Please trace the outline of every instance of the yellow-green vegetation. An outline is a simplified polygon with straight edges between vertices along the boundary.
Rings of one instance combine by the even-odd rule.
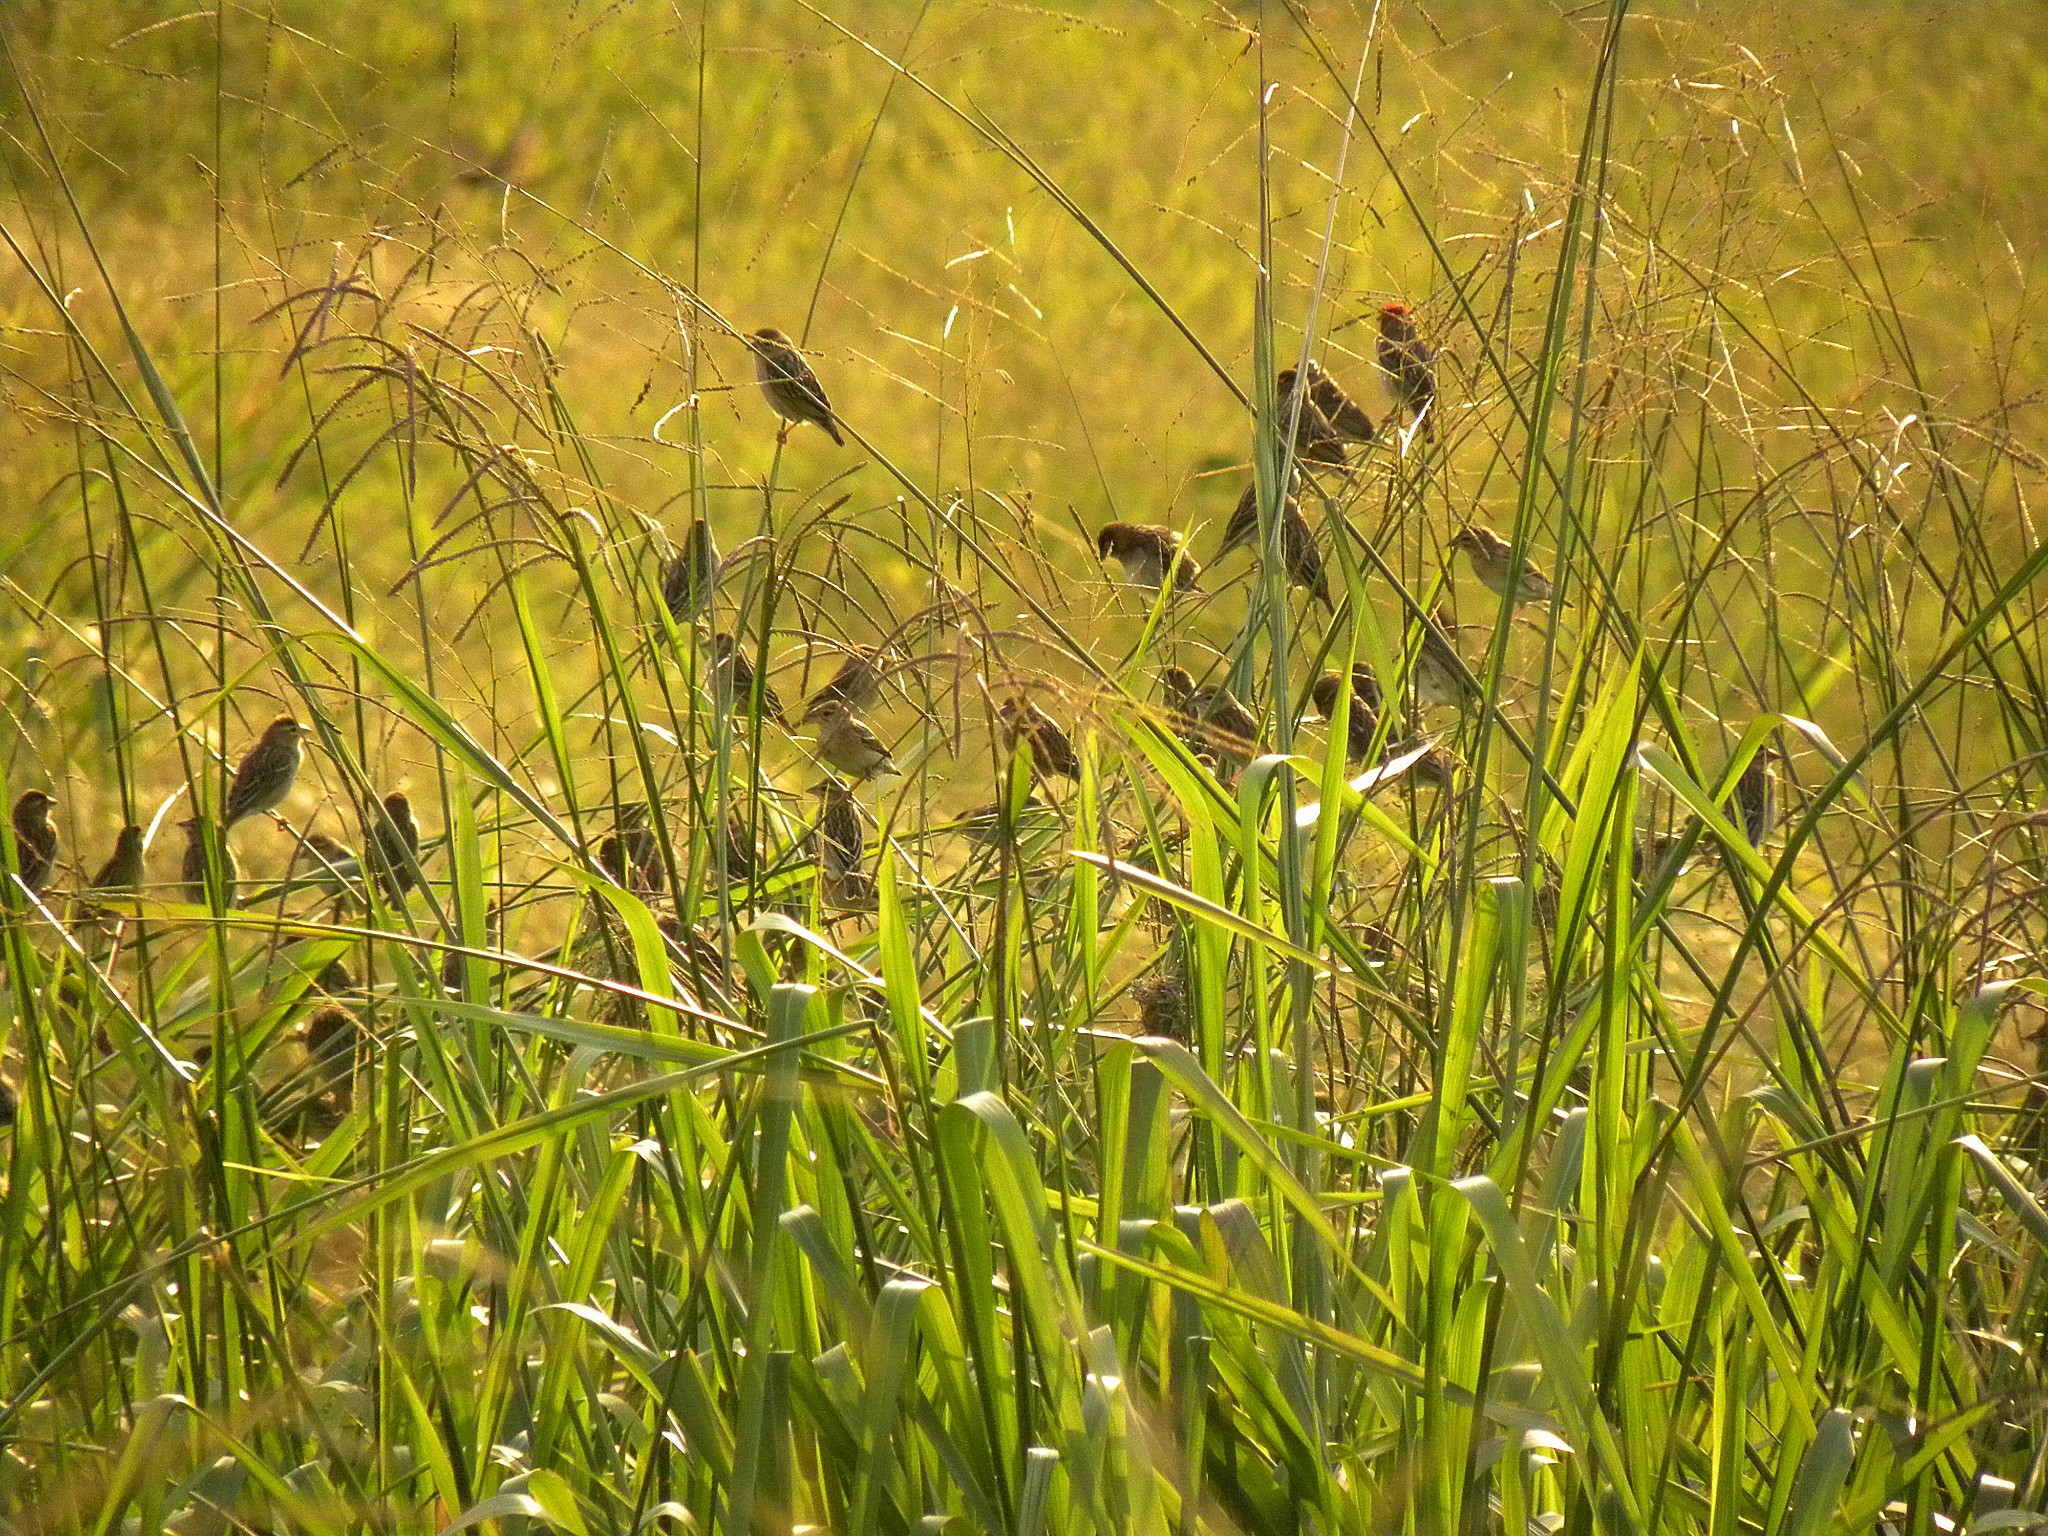
[[[4,700],[0,1531],[1130,1533],[2011,1531],[2048,1511],[2048,1105],[2043,1070],[2041,456],[2039,269],[2048,256],[2048,12],[1818,5],[809,4],[22,4],[6,10],[0,600]],[[1312,361],[1378,423],[1335,464],[1275,379]]]

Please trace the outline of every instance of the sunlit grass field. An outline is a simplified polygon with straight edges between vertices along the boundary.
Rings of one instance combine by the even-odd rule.
[[[2020,6],[698,4],[174,7],[23,0],[5,11],[0,541],[3,1012],[0,1016],[0,1531],[1075,1533],[2025,1531],[2048,1519],[2048,1050],[2043,1024],[2042,306],[2048,229],[2048,16]],[[1378,421],[1341,466],[1301,462],[1280,371],[1314,360]],[[801,343],[846,441],[775,417],[744,337],[772,325]],[[1097,552],[1106,522],[1176,530],[1199,581],[1161,597]],[[1398,300],[1434,351],[1436,402],[1421,419],[1392,402],[1374,343]],[[858,779],[817,693],[868,649],[880,683],[853,711],[895,771]],[[276,716],[307,727],[288,793],[258,798],[242,759]],[[1170,666],[1248,706],[1256,740],[1174,708]],[[1288,577],[1281,509],[1296,493],[1329,601]],[[1504,597],[1454,540],[1475,523],[1511,542]],[[126,826],[147,841],[140,877],[103,870]]]

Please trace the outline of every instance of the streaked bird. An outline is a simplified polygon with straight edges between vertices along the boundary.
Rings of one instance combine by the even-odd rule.
[[[50,812],[57,802],[43,790],[28,790],[18,798],[11,812],[17,875],[31,893],[41,893],[56,866],[60,843],[58,831],[50,819]]]
[[[660,578],[660,590],[664,605],[677,626],[686,627],[710,609],[717,582],[719,558],[708,523],[702,518],[693,521],[686,535],[683,548],[663,565]]]
[[[358,882],[362,871],[361,860],[354,850],[333,837],[317,833],[304,837],[301,846],[304,878],[322,886],[338,896],[359,896],[363,893]]]
[[[811,720],[817,731],[819,757],[835,770],[857,780],[899,772],[885,743],[842,702],[831,701],[812,713]]]
[[[1777,788],[1778,768],[1785,757],[1774,744],[1766,743],[1758,748],[1734,786],[1731,799],[1738,813],[1743,831],[1752,846],[1761,847],[1775,829],[1777,817]]]
[[[1346,441],[1364,444],[1373,442],[1377,435],[1376,425],[1365,411],[1320,364],[1312,361],[1308,364],[1309,398],[1335,433]],[[1295,389],[1296,371],[1291,367],[1280,371],[1278,382],[1283,402]]]
[[[852,792],[843,785],[829,781],[817,789],[821,804],[815,832],[819,866],[826,879],[838,879],[859,868],[864,852],[864,831],[857,802]]]
[[[881,702],[883,694],[883,676],[878,649],[856,647],[850,650],[845,660],[826,683],[810,699],[805,706],[804,723],[812,721],[821,709],[836,703],[855,711],[873,708]]]
[[[1190,672],[1178,666],[1168,666],[1160,674],[1169,709],[1175,718],[1176,731],[1193,751],[1211,753],[1215,758],[1243,767],[1257,754],[1260,726],[1258,719],[1226,687],[1198,688]]]
[[[248,818],[274,811],[290,795],[302,762],[302,740],[307,728],[290,715],[275,718],[237,765],[228,792],[224,816],[225,830]]]
[[[1144,1034],[1164,1037],[1187,1045],[1192,1038],[1186,987],[1178,969],[1161,968],[1134,984],[1132,991],[1139,1008],[1141,1030]]]
[[[1283,385],[1278,405],[1283,423],[1292,415],[1294,422],[1294,457],[1302,463],[1340,468],[1347,463],[1345,440],[1325,416],[1312,397],[1302,399],[1296,415],[1294,403]]]
[[[1361,663],[1353,666],[1348,685],[1345,675],[1333,671],[1322,674],[1312,686],[1311,695],[1324,720],[1333,720],[1340,695],[1347,692],[1350,696],[1346,733],[1346,760],[1356,764],[1369,756],[1379,728],[1380,689],[1370,669]]]
[[[1281,512],[1282,553],[1288,579],[1306,589],[1334,612],[1334,606],[1323,562],[1314,540],[1314,536],[1295,496],[1288,495]],[[1218,560],[1241,544],[1258,544],[1259,530],[1257,487],[1255,481],[1246,487],[1226,526],[1223,543],[1218,552]]]
[[[1201,568],[1190,552],[1186,552],[1184,534],[1165,526],[1112,521],[1098,530],[1097,547],[1100,558],[1117,560],[1130,583],[1156,592],[1166,585],[1170,573],[1176,593],[1198,591]]]
[[[755,712],[756,671],[752,659],[730,632],[721,632],[714,636],[714,689],[729,690],[730,707],[735,713],[751,715]],[[784,721],[782,705],[773,687],[763,677],[760,681],[760,706],[766,717],[779,723]]]
[[[1067,732],[1032,701],[1020,695],[1013,695],[999,706],[998,719],[1006,738],[1013,748],[1020,739],[1029,742],[1034,768],[1039,774],[1063,777],[1079,782],[1080,762]]]
[[[208,906],[209,859],[221,882],[221,907],[226,910],[235,906],[239,870],[224,833],[206,817],[194,817],[180,823],[187,831],[187,842],[180,865],[181,893],[184,900],[196,906]]]
[[[763,327],[745,338],[754,355],[757,381],[772,411],[787,424],[810,423],[823,429],[836,445],[844,446],[829,400],[813,369],[787,335],[772,327]],[[778,432],[778,440],[787,439],[789,424]]]
[[[1532,562],[1524,558],[1517,573],[1514,568],[1514,545],[1480,524],[1468,524],[1450,540],[1450,549],[1465,552],[1476,576],[1497,598],[1510,599],[1510,577],[1514,578],[1512,602],[1517,606],[1526,602],[1552,602],[1555,596],[1554,586],[1548,575]]]
[[[1397,408],[1411,417],[1422,437],[1433,436],[1436,394],[1435,359],[1432,349],[1420,337],[1411,307],[1397,300],[1382,306],[1379,315],[1379,333],[1375,348],[1375,359]]]
[[[420,836],[408,797],[402,792],[394,790],[382,798],[379,814],[369,817],[369,844],[375,859],[377,878],[393,905],[402,904],[406,893],[416,884],[415,869],[419,860]]]
[[[303,1028],[303,1042],[309,1058],[325,1089],[338,1102],[345,1103],[352,1097],[356,1070],[367,1036],[361,1022],[353,1012],[337,1003],[328,1003],[312,1010]]]
[[[144,828],[131,824],[123,827],[110,856],[89,881],[88,890],[98,893],[131,893],[143,885],[145,868],[144,851]]]
[[[1418,700],[1423,706],[1444,706],[1462,708],[1479,698],[1478,686],[1468,676],[1448,636],[1452,628],[1440,614],[1422,623],[1420,646],[1409,674]]]

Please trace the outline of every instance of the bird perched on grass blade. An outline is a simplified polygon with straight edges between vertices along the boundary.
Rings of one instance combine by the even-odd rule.
[[[1777,816],[1777,769],[1784,756],[1775,745],[1767,743],[1758,748],[1736,783],[1731,797],[1745,835],[1752,846],[1761,847],[1775,828]]]
[[[716,586],[719,558],[708,523],[701,518],[692,522],[682,550],[665,563],[661,571],[660,586],[662,599],[672,619],[679,627],[686,626],[709,609]]]
[[[1421,642],[1411,670],[1411,677],[1418,700],[1423,706],[1446,706],[1462,708],[1479,697],[1477,686],[1469,677],[1449,638],[1454,628],[1441,612],[1421,625]]]
[[[1313,531],[1301,511],[1298,499],[1290,494],[1283,505],[1281,529],[1283,558],[1288,579],[1308,590],[1328,608],[1335,610],[1322,558],[1314,542]],[[1259,535],[1257,486],[1255,482],[1247,487],[1227,524],[1218,560],[1240,544],[1256,543]]]
[[[15,847],[16,873],[31,893],[40,893],[55,868],[59,849],[59,835],[48,814],[56,803],[52,796],[42,790],[28,790],[18,798],[12,810],[12,825]]]
[[[1190,673],[1179,666],[1168,666],[1160,674],[1167,702],[1176,720],[1176,731],[1192,751],[1205,752],[1242,768],[1256,754],[1260,728],[1258,719],[1225,687],[1199,688]]]
[[[209,851],[212,869],[218,872],[222,893],[221,906],[225,909],[235,906],[238,868],[223,831],[216,830],[208,818],[194,817],[181,823],[187,832],[187,843],[181,862],[181,894],[186,901],[197,906],[208,906]]]
[[[753,714],[755,707],[756,673],[752,662],[733,634],[722,632],[714,636],[714,688],[729,689],[730,706],[736,713]],[[784,721],[782,705],[773,687],[763,677],[760,681],[760,706],[766,717],[780,723]]]
[[[115,848],[107,860],[91,878],[87,889],[97,893],[131,893],[142,885],[144,878],[144,828],[131,824],[123,827],[117,838]]]
[[[1303,463],[1342,468],[1347,462],[1345,440],[1326,417],[1312,397],[1301,400],[1297,414],[1288,386],[1283,386],[1279,406],[1283,423],[1292,416],[1294,423],[1294,456]]]
[[[1338,437],[1346,441],[1364,444],[1373,442],[1377,435],[1376,426],[1370,417],[1326,370],[1312,360],[1308,365],[1309,399]],[[1297,377],[1296,370],[1290,367],[1281,371],[1277,379],[1283,403],[1293,393]]]
[[[402,904],[405,895],[416,882],[415,869],[419,858],[420,836],[408,798],[403,792],[392,791],[381,802],[381,814],[370,817],[369,842],[376,862],[378,878],[390,901],[395,905]]]
[[[829,781],[816,789],[821,801],[816,833],[818,862],[822,873],[828,880],[837,880],[858,869],[864,853],[864,832],[857,803],[851,790],[835,782]]]
[[[1115,521],[1103,525],[1096,538],[1099,557],[1117,559],[1130,583],[1156,592],[1165,586],[1171,573],[1175,592],[1199,591],[1200,565],[1184,548],[1184,536],[1178,531],[1164,526]]]
[[[888,748],[868,725],[856,717],[842,701],[829,701],[820,708],[812,710],[811,721],[817,731],[819,757],[832,768],[856,780],[898,773]]]
[[[1006,738],[1013,747],[1021,739],[1029,742],[1034,767],[1039,774],[1063,777],[1079,782],[1080,774],[1079,760],[1068,734],[1032,701],[1021,696],[1012,696],[999,707],[998,718]]]
[[[292,716],[276,717],[238,764],[228,790],[224,818],[224,829],[230,829],[241,820],[274,811],[289,796],[302,762],[302,741],[306,728]]]
[[[1374,355],[1397,409],[1410,415],[1422,437],[1433,436],[1436,387],[1433,350],[1420,337],[1410,306],[1396,300],[1383,306],[1379,315],[1379,332]]]
[[[872,648],[852,648],[846,659],[830,678],[806,704],[804,723],[814,720],[820,709],[837,702],[854,711],[871,708],[881,702],[883,681],[879,652]]]
[[[1538,566],[1525,558],[1518,573],[1514,568],[1514,545],[1482,525],[1469,523],[1450,540],[1450,548],[1466,553],[1475,574],[1492,593],[1516,606],[1526,602],[1549,603],[1557,600],[1553,582]],[[1515,579],[1511,597],[1510,577]]]
[[[746,338],[754,354],[757,380],[772,411],[787,424],[778,433],[779,440],[787,438],[789,424],[810,423],[826,431],[836,445],[844,446],[828,398],[814,371],[793,342],[777,329],[765,326]]]
[[[1359,663],[1352,670],[1348,689],[1350,700],[1346,734],[1346,760],[1355,764],[1369,755],[1379,727],[1380,689],[1370,669]],[[1335,672],[1328,672],[1321,675],[1312,686],[1311,693],[1318,710],[1326,720],[1333,720],[1340,694],[1347,691],[1345,675]]]

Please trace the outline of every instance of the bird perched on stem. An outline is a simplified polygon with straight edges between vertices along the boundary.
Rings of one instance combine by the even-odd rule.
[[[736,713],[753,714],[755,709],[756,672],[751,659],[732,634],[721,632],[714,637],[714,689],[729,689],[730,706]],[[784,721],[782,705],[773,687],[763,677],[760,681],[760,707],[768,718],[780,723]]]
[[[114,850],[88,883],[88,890],[97,894],[133,894],[144,882],[144,830],[140,825],[128,824],[119,832]]]
[[[1362,444],[1372,443],[1376,438],[1377,430],[1371,418],[1326,370],[1312,360],[1308,365],[1309,399],[1339,439]],[[1279,372],[1278,381],[1283,407],[1296,388],[1297,372],[1291,367]]]
[[[879,650],[856,647],[850,650],[846,659],[830,678],[805,705],[804,724],[812,721],[821,709],[837,702],[854,711],[871,708],[881,702],[883,682]]]
[[[1178,666],[1168,666],[1160,674],[1169,709],[1175,718],[1176,731],[1194,752],[1207,752],[1242,768],[1256,754],[1260,728],[1258,719],[1226,687],[1198,688],[1190,672]]]
[[[1314,465],[1341,468],[1347,464],[1345,439],[1326,417],[1312,396],[1300,402],[1298,413],[1290,396],[1291,385],[1282,385],[1279,406],[1283,423],[1292,416],[1294,424],[1294,455],[1297,460]]]
[[[1379,332],[1374,355],[1397,409],[1408,414],[1423,437],[1434,435],[1434,404],[1436,399],[1435,360],[1433,351],[1419,334],[1411,308],[1396,300],[1381,307],[1379,318]]]
[[[304,838],[302,844],[304,855],[304,878],[322,886],[337,896],[361,897],[362,891],[359,881],[362,864],[357,853],[338,840],[324,834],[315,833]]]
[[[1115,521],[1103,525],[1096,538],[1099,557],[1117,559],[1130,583],[1156,592],[1166,586],[1170,575],[1175,593],[1199,591],[1200,565],[1184,548],[1184,536],[1178,531],[1164,526]]]
[[[745,338],[754,355],[757,381],[772,411],[785,423],[778,433],[778,441],[786,440],[791,425],[801,423],[815,424],[830,436],[835,445],[844,446],[828,398],[814,371],[793,342],[776,328],[764,327]]]
[[[686,535],[683,549],[664,564],[660,579],[660,589],[663,602],[673,621],[680,627],[686,626],[709,609],[716,586],[719,558],[708,523],[700,518],[693,521]]]
[[[1281,514],[1282,553],[1288,579],[1307,590],[1334,612],[1334,606],[1323,561],[1314,541],[1314,536],[1295,496],[1287,496]],[[1226,526],[1223,543],[1218,552],[1218,560],[1240,544],[1257,543],[1259,534],[1257,486],[1254,481],[1243,493]]]
[[[1368,757],[1378,732],[1381,697],[1377,679],[1363,663],[1353,666],[1348,682],[1350,701],[1346,733],[1346,760],[1356,764]],[[1342,673],[1328,672],[1321,675],[1312,686],[1311,693],[1317,708],[1326,720],[1333,720],[1339,696],[1347,690],[1347,679]]]
[[[1549,576],[1531,561],[1523,559],[1518,573],[1514,567],[1514,545],[1482,525],[1469,523],[1453,537],[1449,547],[1467,554],[1474,573],[1491,592],[1515,606],[1528,602],[1569,604],[1556,597],[1554,585]],[[1515,582],[1510,596],[1510,577]]]
[[[1773,744],[1767,742],[1758,748],[1735,784],[1731,797],[1745,835],[1752,846],[1761,847],[1775,828],[1777,817],[1777,770],[1785,755]]]
[[[820,796],[820,811],[816,829],[817,855],[821,872],[828,881],[839,880],[859,868],[864,853],[864,832],[857,803],[851,789],[829,780],[815,791]]]
[[[379,881],[393,905],[402,904],[405,895],[416,883],[415,869],[419,859],[420,835],[408,798],[403,792],[393,791],[382,798],[381,815],[373,814],[369,819],[369,842],[376,864]]]
[[[12,810],[12,819],[17,875],[31,893],[41,893],[56,865],[59,848],[59,835],[48,814],[56,803],[52,796],[41,790],[28,790],[18,798]]]
[[[817,732],[819,757],[835,770],[857,781],[899,772],[887,747],[875,732],[841,701],[829,701],[811,712],[810,720]]]
[[[1455,628],[1440,609],[1437,615],[1424,621],[1420,627],[1421,643],[1410,672],[1417,698],[1423,706],[1446,706],[1462,708],[1479,697],[1477,686],[1469,677],[1449,638]]]
[[[302,763],[302,738],[307,729],[292,716],[281,716],[273,720],[237,765],[228,792],[223,820],[225,831],[244,819],[274,811],[290,794]]]
[[[181,862],[181,894],[186,901],[198,906],[208,905],[209,867],[219,875],[222,893],[221,906],[225,909],[235,906],[238,868],[223,831],[216,829],[207,817],[193,817],[180,824],[187,830],[187,843]]]
[[[1079,782],[1080,774],[1079,760],[1068,734],[1030,699],[1014,694],[999,706],[998,718],[1006,738],[1013,748],[1020,739],[1027,741],[1031,749],[1033,765],[1039,774],[1063,777]]]

